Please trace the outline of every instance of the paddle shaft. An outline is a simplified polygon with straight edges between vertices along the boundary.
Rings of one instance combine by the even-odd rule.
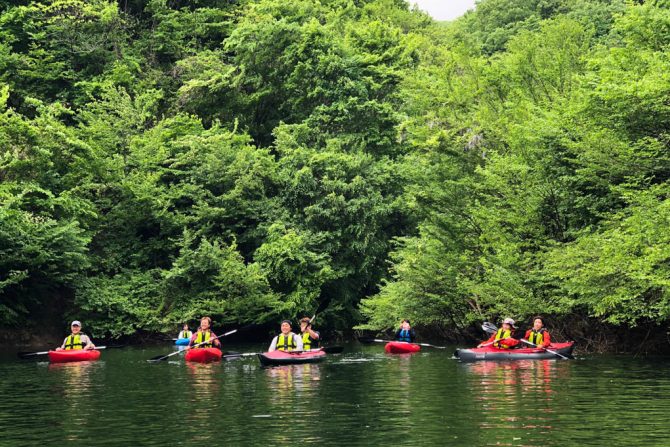
[[[561,354],[556,351],[545,348],[540,346],[525,339],[520,339],[520,341],[532,346],[537,347],[546,351],[550,353],[558,356],[564,359],[568,360],[569,358]]]

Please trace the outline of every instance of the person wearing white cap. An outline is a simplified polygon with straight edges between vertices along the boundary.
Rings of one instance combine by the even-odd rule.
[[[95,345],[92,342],[88,336],[81,332],[81,324],[78,320],[74,320],[71,324],[71,334],[67,337],[65,339],[60,347],[56,349],[58,351],[63,350],[84,349],[88,350],[95,349]]]
[[[478,347],[488,344],[493,344],[494,347],[502,349],[510,349],[519,344],[519,340],[513,338],[513,329],[516,329],[515,322],[512,318],[505,318],[502,323],[502,327],[487,340],[479,344]]]

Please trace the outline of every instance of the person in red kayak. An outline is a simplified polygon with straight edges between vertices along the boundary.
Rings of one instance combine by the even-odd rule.
[[[300,327],[302,336],[303,350],[308,350],[318,348],[318,345],[320,336],[319,332],[312,330],[311,319],[308,317],[303,317],[300,321]]]
[[[525,339],[534,344],[538,345],[538,347],[547,348],[551,343],[551,338],[549,332],[545,328],[543,319],[540,315],[533,318],[533,328],[526,331],[524,338]]]
[[[404,319],[401,324],[401,327],[397,331],[395,335],[396,341],[409,342],[409,343],[413,342],[416,338],[415,331],[411,328],[410,319]]]
[[[88,336],[81,332],[81,324],[77,319],[71,323],[71,335],[67,336],[61,346],[55,350],[57,351],[66,350],[70,350],[83,349],[88,350],[95,349],[95,346],[92,342]]]
[[[281,333],[274,337],[268,350],[268,352],[272,352],[276,350],[285,351],[303,351],[303,342],[301,337],[291,332],[291,324],[290,320],[283,320],[281,324]]]
[[[211,317],[203,317],[200,322],[200,326],[197,332],[191,336],[188,347],[191,348],[208,348],[215,346],[221,349],[221,344],[216,335],[210,330],[211,324]],[[203,343],[198,346],[193,346],[198,344]]]
[[[513,329],[516,329],[515,322],[512,318],[505,318],[500,329],[498,329],[496,333],[492,334],[489,339],[479,344],[477,347],[483,347],[484,345],[491,344],[496,348],[505,349],[511,349],[519,344],[519,340],[512,338],[513,333]]]

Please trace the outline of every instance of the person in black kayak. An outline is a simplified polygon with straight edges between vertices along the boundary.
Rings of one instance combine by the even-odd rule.
[[[308,350],[318,348],[319,340],[320,336],[319,332],[313,330],[311,324],[311,319],[308,317],[304,317],[300,319],[301,336],[303,343],[303,350]]]
[[[409,343],[413,342],[416,338],[415,331],[411,328],[410,319],[404,319],[401,324],[401,326],[396,333],[395,336],[396,341],[409,342]]]

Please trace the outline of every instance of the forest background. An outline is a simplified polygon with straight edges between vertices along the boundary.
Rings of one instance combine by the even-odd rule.
[[[510,316],[525,323],[541,312],[558,338],[571,338],[591,350],[657,351],[667,349],[670,312],[670,2],[610,0],[481,0],[473,11],[453,22],[438,23],[401,0],[5,0],[0,7],[0,316],[4,343],[13,344],[52,329],[61,336],[71,318],[81,319],[94,337],[135,337],[177,331],[179,324],[209,314],[218,326],[265,325],[319,311],[319,327],[339,333],[350,328],[386,330],[408,317],[423,335],[453,340],[481,337],[480,322]]]

